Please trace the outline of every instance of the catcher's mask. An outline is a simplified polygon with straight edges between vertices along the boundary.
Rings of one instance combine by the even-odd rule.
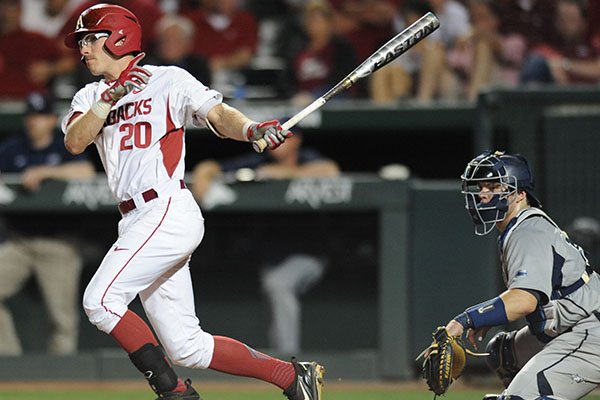
[[[475,227],[475,234],[484,235],[488,233],[495,227],[496,223],[504,220],[509,204],[508,197],[519,191],[525,191],[530,205],[541,209],[541,203],[533,194],[535,183],[527,160],[519,154],[511,155],[500,152],[493,152],[487,151],[470,161],[461,177],[462,183],[462,193],[465,197],[466,207],[470,214]],[[488,191],[484,193],[482,189],[486,185],[496,185],[497,189],[492,192]]]
[[[89,33],[100,32],[107,32],[109,35],[104,45],[105,50],[114,57],[118,58],[131,53],[135,55],[141,51],[141,45],[142,29],[136,16],[131,12],[125,8],[117,5],[109,4],[98,4],[88,8],[82,12],[77,21],[75,30],[67,35],[64,40],[65,45],[70,48],[78,49],[78,40],[85,35]]]

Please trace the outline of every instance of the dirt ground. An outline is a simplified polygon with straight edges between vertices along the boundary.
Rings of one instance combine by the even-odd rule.
[[[109,389],[121,391],[138,390],[147,388],[147,384],[142,380],[131,381],[28,381],[18,382],[14,381],[6,382],[0,382],[0,390],[21,390],[26,389],[55,390],[59,391],[64,390],[80,390]],[[425,383],[421,381],[383,382],[361,381],[343,381],[327,381],[325,387],[327,391],[346,391],[350,389],[359,390],[388,391],[427,390]],[[237,389],[245,391],[263,391],[272,390],[272,386],[263,382],[250,381],[246,382],[232,381],[200,381],[196,384],[206,390],[215,391],[229,391],[234,387]],[[473,386],[459,382],[455,382],[452,389],[457,390],[473,389]]]
[[[39,390],[63,391],[76,390],[97,390],[95,389],[122,391],[137,391],[147,389],[147,384],[142,380],[128,381],[46,381],[0,382],[0,391]],[[427,390],[424,380],[417,380],[396,382],[362,381],[340,381],[326,381],[325,390],[329,392],[354,390],[359,391],[394,392]],[[266,383],[249,380],[247,381],[197,381],[197,386],[210,391],[230,391],[233,387],[237,390],[259,392],[272,390],[272,386]],[[487,392],[498,392],[500,387],[492,381],[474,382],[472,378],[468,380],[458,380],[452,384],[452,391],[480,390]],[[596,389],[592,394],[599,395],[600,389]]]

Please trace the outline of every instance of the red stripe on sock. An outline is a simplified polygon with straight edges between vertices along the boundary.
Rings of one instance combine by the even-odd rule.
[[[274,384],[283,390],[287,389],[294,380],[296,374],[292,364],[272,357],[257,351],[236,340],[230,338],[218,336],[214,336],[215,346],[212,360],[208,368],[229,374],[256,378]]]
[[[136,314],[130,310],[128,310],[113,329],[110,334],[127,353],[131,353],[141,348],[144,344],[151,343],[158,346],[157,340],[147,324]]]

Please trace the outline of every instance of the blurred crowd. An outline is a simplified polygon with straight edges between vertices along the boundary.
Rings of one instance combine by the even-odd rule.
[[[394,35],[430,10],[442,21],[436,32],[394,62],[358,84],[343,96],[350,98],[369,99],[379,103],[392,103],[407,99],[425,103],[436,101],[475,101],[482,90],[492,86],[512,87],[534,83],[566,85],[596,84],[600,78],[600,4],[589,0],[243,0],[121,0],[113,1],[133,11],[143,26],[143,47],[147,55],[145,63],[179,65],[229,98],[260,99],[284,99],[303,104],[321,95]],[[63,45],[63,37],[74,29],[79,12],[96,2],[88,0],[0,0],[0,100],[21,100],[31,91],[48,91],[58,98],[69,99],[79,87],[97,78],[89,75],[79,60],[79,55]]]

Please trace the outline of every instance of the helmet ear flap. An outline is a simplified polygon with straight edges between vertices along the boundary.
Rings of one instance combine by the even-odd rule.
[[[112,30],[108,39],[106,40],[104,45],[109,52],[110,53],[118,57],[131,53],[139,53],[141,50],[141,29],[136,21],[125,15],[110,15],[111,20],[110,25],[120,27],[120,28]]]

